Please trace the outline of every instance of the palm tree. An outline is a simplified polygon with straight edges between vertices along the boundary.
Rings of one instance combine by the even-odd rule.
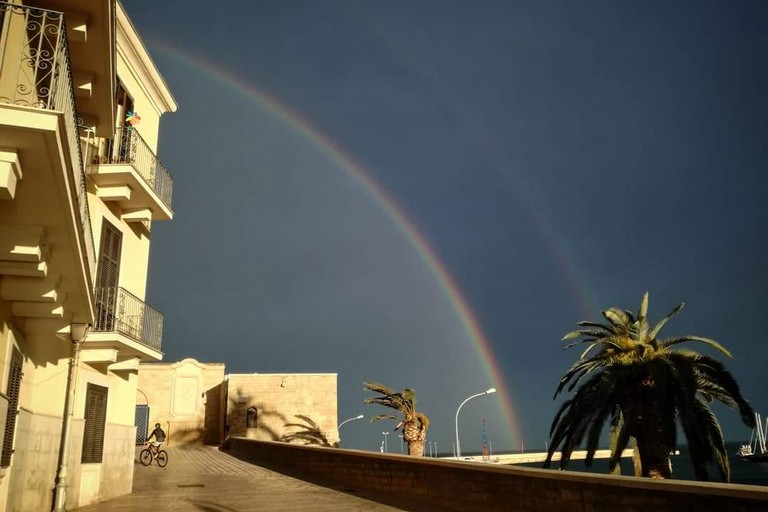
[[[419,457],[423,455],[427,429],[429,425],[429,420],[426,415],[415,410],[416,399],[414,390],[406,388],[403,393],[399,393],[388,387],[378,383],[370,382],[364,382],[364,388],[380,395],[363,400],[365,404],[378,404],[398,411],[402,417],[389,414],[380,414],[370,420],[374,422],[385,419],[399,421],[394,430],[403,429],[403,439],[407,444],[409,456]]]
[[[661,339],[656,339],[662,327],[683,308],[682,302],[651,329],[647,320],[648,292],[643,297],[638,314],[612,307],[602,313],[608,323],[578,322],[581,328],[566,334],[562,341],[583,338],[564,347],[569,348],[582,343],[589,344],[581,357],[562,377],[555,393],[555,398],[567,385],[569,393],[579,386],[572,397],[564,402],[555,416],[550,432],[551,441],[544,467],[549,467],[554,452],[562,445],[561,469],[565,468],[574,449],[586,439],[587,465],[591,465],[605,422],[610,424],[611,455],[609,469],[614,473],[620,471],[618,463],[622,453],[630,443],[634,444],[641,476],[653,478],[671,478],[672,472],[670,454],[676,449],[678,421],[688,442],[688,449],[697,479],[708,480],[710,463],[715,462],[724,481],[730,481],[730,468],[722,431],[709,403],[716,399],[732,409],[738,409],[743,423],[754,426],[753,410],[742,394],[736,381],[719,361],[691,350],[677,348],[683,342],[699,342],[730,358],[730,351],[713,339],[690,335]]]

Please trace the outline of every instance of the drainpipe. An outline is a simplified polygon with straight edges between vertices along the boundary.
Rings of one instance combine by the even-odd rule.
[[[66,512],[66,492],[68,484],[68,468],[69,450],[74,403],[81,347],[89,326],[85,324],[71,324],[70,331],[71,340],[73,345],[73,352],[70,362],[64,408],[64,415],[62,419],[62,429],[59,452],[58,468],[54,493],[54,512]]]

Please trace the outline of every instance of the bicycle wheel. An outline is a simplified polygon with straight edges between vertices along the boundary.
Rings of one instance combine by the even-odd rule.
[[[159,467],[165,467],[168,461],[168,456],[166,451],[162,450],[158,452],[156,460]]]
[[[151,464],[153,458],[152,455],[151,451],[147,448],[142,450],[139,457],[141,463],[145,466],[147,466]]]

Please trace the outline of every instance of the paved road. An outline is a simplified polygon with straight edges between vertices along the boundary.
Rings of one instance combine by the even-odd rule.
[[[254,511],[326,511],[395,512],[405,510],[368,500],[362,493],[351,494],[326,488],[274,472],[238,459],[213,447],[168,447],[169,462],[166,468],[160,468],[155,464],[145,467],[137,462],[134,471],[133,494],[78,509],[81,512],[120,512],[144,510],[161,511],[243,512]]]

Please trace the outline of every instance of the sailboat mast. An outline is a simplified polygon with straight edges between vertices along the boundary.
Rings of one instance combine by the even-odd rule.
[[[761,434],[761,453],[764,454],[767,452],[766,447],[766,438],[768,438],[768,418],[766,418],[766,422],[765,423],[764,428]]]

